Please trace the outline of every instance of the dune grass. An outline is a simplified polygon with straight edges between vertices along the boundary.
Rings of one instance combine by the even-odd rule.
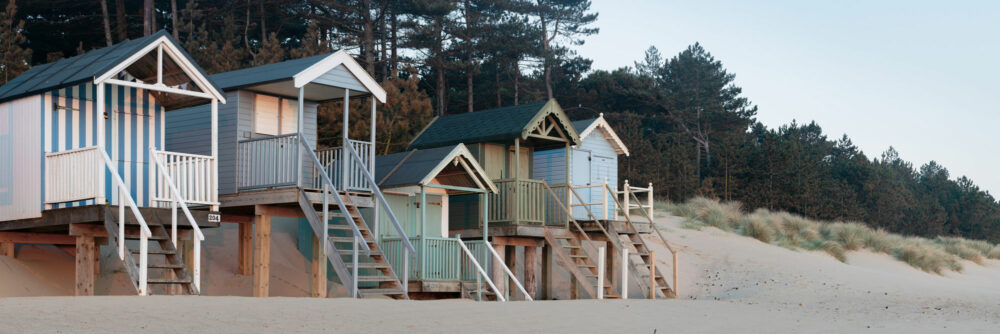
[[[985,259],[1000,259],[1000,245],[978,240],[972,240],[956,237],[938,237],[933,239],[904,236],[873,228],[859,222],[821,222],[785,212],[773,212],[766,209],[759,209],[746,213],[739,202],[724,202],[698,197],[683,203],[657,203],[657,209],[685,218],[685,227],[699,229],[707,225],[757,239],[763,242],[788,248],[824,251],[840,261],[845,263],[847,252],[865,249],[889,255],[914,267],[925,271],[939,274],[945,270],[962,271],[962,259],[982,264]]]

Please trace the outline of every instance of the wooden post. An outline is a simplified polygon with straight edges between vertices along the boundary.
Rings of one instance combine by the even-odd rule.
[[[240,223],[238,230],[238,274],[241,275],[248,276],[252,274],[253,258],[253,225],[248,223]]]
[[[512,245],[508,245],[506,249],[506,254],[504,258],[506,265],[510,270],[514,277],[510,277],[506,280],[505,289],[508,294],[507,300],[511,300],[518,292],[513,280],[517,278],[518,274],[516,263],[516,258],[517,250],[518,246]]]
[[[496,253],[501,258],[492,257],[492,279],[494,283],[499,291],[495,292],[499,295],[505,295],[506,287],[503,283],[503,278],[506,276],[501,266],[505,263],[501,261],[504,260],[506,247],[504,244],[494,243],[493,246]]]
[[[542,252],[542,273],[541,277],[542,281],[542,295],[542,299],[551,300],[554,295],[552,289],[552,259],[551,246],[543,245],[541,250]]]
[[[539,260],[538,253],[538,247],[526,246],[524,252],[524,282],[525,288],[529,296],[534,299],[538,298],[537,290],[538,280],[537,276],[538,272],[537,268]]]
[[[672,272],[673,280],[673,286],[672,286],[675,297],[678,297],[678,285],[677,287],[678,281],[678,265],[679,267],[678,258],[678,254],[677,252],[673,252],[673,274]]]
[[[621,295],[622,299],[628,299],[628,287],[629,283],[627,266],[628,268],[629,249],[623,247],[621,253],[622,254],[621,261],[623,264],[621,267]]]
[[[94,257],[94,266],[95,278],[99,277],[100,271],[100,259],[101,255],[100,251],[101,251],[100,245],[106,243],[107,238],[95,238]]]
[[[609,279],[613,290],[618,286],[619,281],[618,270],[618,266],[623,266],[628,264],[626,263],[621,263],[618,258],[615,254],[615,248],[611,241],[608,241],[605,250],[605,254],[604,256],[607,262],[605,274]],[[625,244],[622,244],[624,249]]]
[[[520,192],[520,172],[519,174],[520,166],[520,138],[514,138],[514,165],[513,169],[514,181],[514,200],[511,211],[513,223],[516,225],[520,223],[521,210],[522,211],[526,209],[520,205],[522,196],[526,196]]]
[[[647,199],[648,201],[648,214],[651,220],[654,216],[654,205],[653,184],[650,182],[648,185]]]
[[[269,293],[269,271],[270,249],[270,216],[260,215],[254,217],[254,235],[253,284],[253,293],[254,297],[268,297]]]
[[[627,220],[630,216],[630,196],[631,190],[627,178],[624,182],[623,191],[624,191],[623,202],[623,214]]]
[[[604,282],[606,267],[605,247],[598,247],[598,273],[596,291],[597,295],[597,299],[603,299],[604,295]]]
[[[656,273],[655,252],[651,250],[649,251],[650,265],[650,290],[649,299],[656,299],[656,283],[655,279]]]
[[[76,236],[76,243],[75,268],[75,296],[92,296],[94,293],[94,283],[95,279],[94,264],[94,250],[95,246],[94,236]]]
[[[317,298],[325,298],[327,295],[327,260],[323,250],[323,242],[313,235],[312,242],[313,249],[312,256],[312,261],[311,265],[312,275],[311,296]]]
[[[15,258],[15,243],[13,242],[0,242],[0,256],[6,256],[11,258]]]

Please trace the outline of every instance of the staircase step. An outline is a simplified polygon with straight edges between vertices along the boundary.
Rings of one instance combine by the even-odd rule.
[[[180,269],[184,268],[184,264],[171,264],[167,263],[169,264],[149,264],[148,267],[151,268],[155,268],[174,269]]]
[[[359,252],[359,256],[372,255],[376,255],[380,256],[382,255],[382,251],[378,250],[371,250],[370,253],[365,254],[367,253],[363,250],[359,248],[358,254]],[[351,255],[353,254],[353,250],[342,250],[338,249],[338,253],[342,255]]]
[[[330,237],[330,240],[336,242],[347,242],[351,243],[355,240],[354,239],[353,237]],[[374,241],[365,239],[363,239],[363,240],[368,243],[373,245]]]
[[[589,258],[589,256],[581,254],[570,254],[569,256],[572,258]]]
[[[156,235],[154,234],[147,238],[150,240],[168,240],[170,236]],[[125,239],[132,240],[139,240],[141,235],[137,234],[130,234],[126,233],[125,238]]]
[[[402,295],[405,293],[399,289],[369,289],[359,288],[359,292],[363,295],[370,294],[374,294],[395,295]]]
[[[334,224],[330,224],[329,226],[328,224],[328,229],[335,230],[353,230],[353,228],[349,225]],[[361,230],[365,230],[368,228],[363,228],[359,226],[358,229]]]
[[[358,282],[392,282],[396,281],[396,278],[388,276],[360,276],[359,274],[358,278]]]
[[[172,250],[148,250],[148,254],[172,255],[176,255],[176,251]],[[139,249],[130,249],[131,253],[134,254],[139,254],[141,253]]]
[[[176,279],[154,278],[148,278],[146,283],[153,284],[191,284],[191,280],[189,279]]]
[[[373,269],[386,268],[390,268],[390,265],[386,263],[381,263],[366,262],[362,263],[359,263],[358,266],[359,269]],[[345,264],[349,268],[353,268],[353,262],[349,262]]]

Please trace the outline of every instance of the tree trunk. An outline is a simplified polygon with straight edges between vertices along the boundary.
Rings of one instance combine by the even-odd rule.
[[[107,2],[107,0],[98,0],[100,3],[102,11],[103,25],[105,36],[107,46],[113,45],[112,35],[110,25],[110,20]]]
[[[143,15],[143,35],[146,36],[153,34],[153,8],[154,0],[144,0]]]
[[[520,75],[519,66],[519,61],[515,60],[513,70],[514,88],[513,86],[514,94],[513,105],[519,105],[519,79]]]
[[[444,116],[445,112],[446,98],[446,85],[444,73],[443,64],[438,66],[437,73],[436,87],[437,101],[438,99],[437,108],[437,116]]]
[[[371,1],[365,1],[364,12],[362,15],[363,21],[363,49],[366,65],[366,69],[370,74],[374,75],[375,64],[374,53],[374,47],[373,24],[371,16]]]
[[[175,39],[179,39],[178,34],[178,24],[179,26],[178,19],[179,13],[177,9],[177,4],[176,0],[171,0],[171,18],[172,34]]]
[[[264,7],[264,0],[260,0],[259,5],[260,14],[261,32],[261,40],[262,42],[266,39],[268,38],[266,26],[266,16],[265,18],[266,13]]]
[[[500,108],[502,106],[501,89],[500,72],[502,67],[498,64],[496,67],[495,75],[496,95],[496,108]]]
[[[384,14],[381,20],[379,20],[378,25],[379,30],[378,37],[379,42],[380,46],[380,56],[379,60],[382,64],[380,67],[382,71],[381,80],[379,81],[383,81],[389,78],[389,74],[390,70],[389,68],[390,64],[386,61],[387,57],[387,46],[388,42],[386,36],[386,31],[387,25],[386,20]]]
[[[390,76],[393,80],[398,79],[398,74],[399,70],[398,66],[397,47],[398,40],[397,37],[397,16],[394,11],[390,17],[391,51],[391,65],[390,63],[391,74]]]
[[[125,4],[124,0],[116,0],[116,28],[118,36],[118,40],[123,41],[128,38],[127,33],[126,11]]]

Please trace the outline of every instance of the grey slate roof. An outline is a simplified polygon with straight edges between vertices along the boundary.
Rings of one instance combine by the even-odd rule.
[[[592,119],[587,119],[572,121],[572,124],[575,129],[578,133],[581,132],[595,122],[599,118],[590,118]]]
[[[223,90],[228,90],[265,83],[290,79],[296,74],[302,71],[323,59],[331,55],[332,53],[318,55],[276,63],[216,74],[210,76],[210,79],[217,84]]]
[[[392,154],[376,156],[375,175],[377,181],[380,181],[395,168],[397,170],[379,186],[383,188],[388,188],[404,186],[417,185],[431,173],[433,169],[441,163],[458,145],[447,146],[420,150],[415,151],[399,168],[395,167],[412,152],[409,151]]]
[[[522,131],[547,102],[540,102],[459,114],[438,117],[422,131],[420,135],[409,144],[410,148],[416,148],[433,147],[461,143],[472,143],[507,140],[519,137]]]
[[[75,85],[94,80],[96,76],[103,74],[160,37],[165,36],[171,40],[198,70],[205,77],[205,72],[201,69],[170,35],[166,30],[161,30],[153,34],[133,40],[127,40],[104,48],[92,50],[80,55],[59,60],[55,62],[34,66],[22,74],[0,87],[0,102],[3,102],[52,90]]]

